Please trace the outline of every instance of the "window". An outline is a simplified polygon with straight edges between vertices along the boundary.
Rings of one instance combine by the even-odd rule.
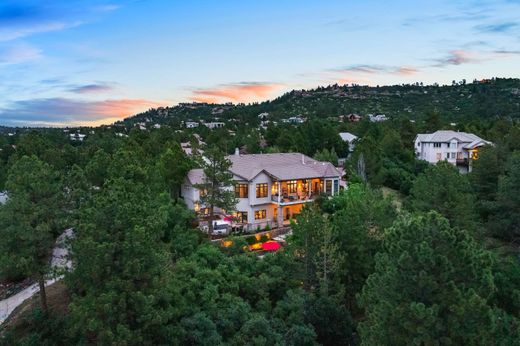
[[[419,148],[421,146],[421,142],[418,142],[417,145]]]
[[[456,153],[454,152],[451,153],[451,158],[454,159],[456,158]]]
[[[262,210],[256,210],[255,213],[255,220],[265,219],[266,217],[266,210],[264,209]]]
[[[337,180],[334,180],[334,190],[335,194],[338,194],[339,192],[339,180],[335,179]]]
[[[259,183],[261,184],[256,184],[256,197],[258,198],[262,198],[267,197],[268,193],[267,187],[267,183]]]
[[[332,180],[326,180],[325,183],[326,184],[325,189],[326,189],[325,192],[330,195],[331,193],[332,195]]]
[[[435,148],[440,148],[441,147],[441,143],[433,143]]]
[[[239,223],[247,223],[248,221],[248,212],[238,211],[235,215],[236,218]]]
[[[239,183],[235,185],[235,197],[238,198],[247,198],[248,196],[248,186],[247,184]]]
[[[297,191],[297,180],[290,180],[292,181],[288,181],[287,184],[288,193],[296,193]]]
[[[446,160],[447,159],[449,159],[450,155],[450,153],[445,153]]]

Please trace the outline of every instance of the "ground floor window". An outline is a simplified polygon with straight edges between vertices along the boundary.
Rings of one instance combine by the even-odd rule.
[[[242,223],[247,223],[248,221],[248,213],[243,211],[240,211],[236,212],[235,216],[237,220],[237,222]]]
[[[264,209],[262,210],[256,210],[255,213],[255,220],[265,219],[266,217],[266,210]]]
[[[326,180],[325,185],[325,190],[326,194],[327,194],[331,195],[332,193],[332,180]]]
[[[337,180],[334,180],[334,190],[335,194],[338,194],[339,190],[339,180],[335,179]]]

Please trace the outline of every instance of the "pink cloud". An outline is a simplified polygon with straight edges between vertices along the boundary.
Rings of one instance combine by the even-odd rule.
[[[394,73],[398,75],[405,76],[410,76],[419,73],[419,69],[414,67],[406,66],[402,66],[398,68],[397,68],[395,72]]]
[[[35,99],[16,101],[6,108],[0,109],[0,118],[4,124],[13,125],[27,125],[36,124],[50,126],[54,125],[58,126],[65,125],[93,125],[106,124],[139,113],[148,109],[167,105],[167,102],[142,99],[126,99],[95,101],[88,101],[64,98],[48,98],[46,99]]]
[[[273,83],[246,82],[242,83],[221,85],[214,88],[202,89],[197,89],[193,91],[193,95],[190,99],[197,102],[217,103],[228,102],[252,102],[262,100],[272,96],[274,91],[278,90],[283,86],[280,84]]]

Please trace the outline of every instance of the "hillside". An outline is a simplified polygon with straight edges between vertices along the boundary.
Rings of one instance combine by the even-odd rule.
[[[343,114],[357,113],[362,115],[382,113],[392,117],[403,117],[411,119],[422,119],[432,112],[436,112],[446,120],[458,121],[470,118],[487,118],[496,116],[520,118],[520,79],[497,79],[469,82],[464,81],[445,86],[413,84],[375,87],[355,85],[334,85],[308,90],[294,90],[271,101],[251,104],[225,104],[183,103],[173,107],[153,109],[126,119],[122,122],[129,125],[139,122],[146,121],[163,124],[168,123],[177,123],[182,120],[217,119],[235,119],[243,121],[253,121],[261,112],[269,112],[272,119],[278,119],[299,115],[323,118],[336,117]]]

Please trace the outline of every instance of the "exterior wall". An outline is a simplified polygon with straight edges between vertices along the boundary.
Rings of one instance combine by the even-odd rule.
[[[260,173],[250,182],[249,187],[249,202],[251,206],[263,204],[271,203],[271,189],[273,183],[271,179],[268,175],[264,173]],[[256,198],[256,185],[261,183],[267,183],[267,196],[263,198]]]
[[[415,142],[415,151],[417,158],[424,160],[430,163],[435,163],[442,160],[445,160],[455,165],[458,158],[459,159],[468,159],[468,153],[463,147],[468,144],[465,142],[459,142],[453,141],[449,143],[441,143],[440,147],[435,147],[434,143],[426,142],[421,143],[418,139]],[[449,157],[446,155],[449,154]]]
[[[185,182],[182,186],[181,192],[181,196],[182,196],[188,208],[194,210],[195,208],[195,204],[200,198],[200,193],[198,189],[193,186],[188,182]]]

